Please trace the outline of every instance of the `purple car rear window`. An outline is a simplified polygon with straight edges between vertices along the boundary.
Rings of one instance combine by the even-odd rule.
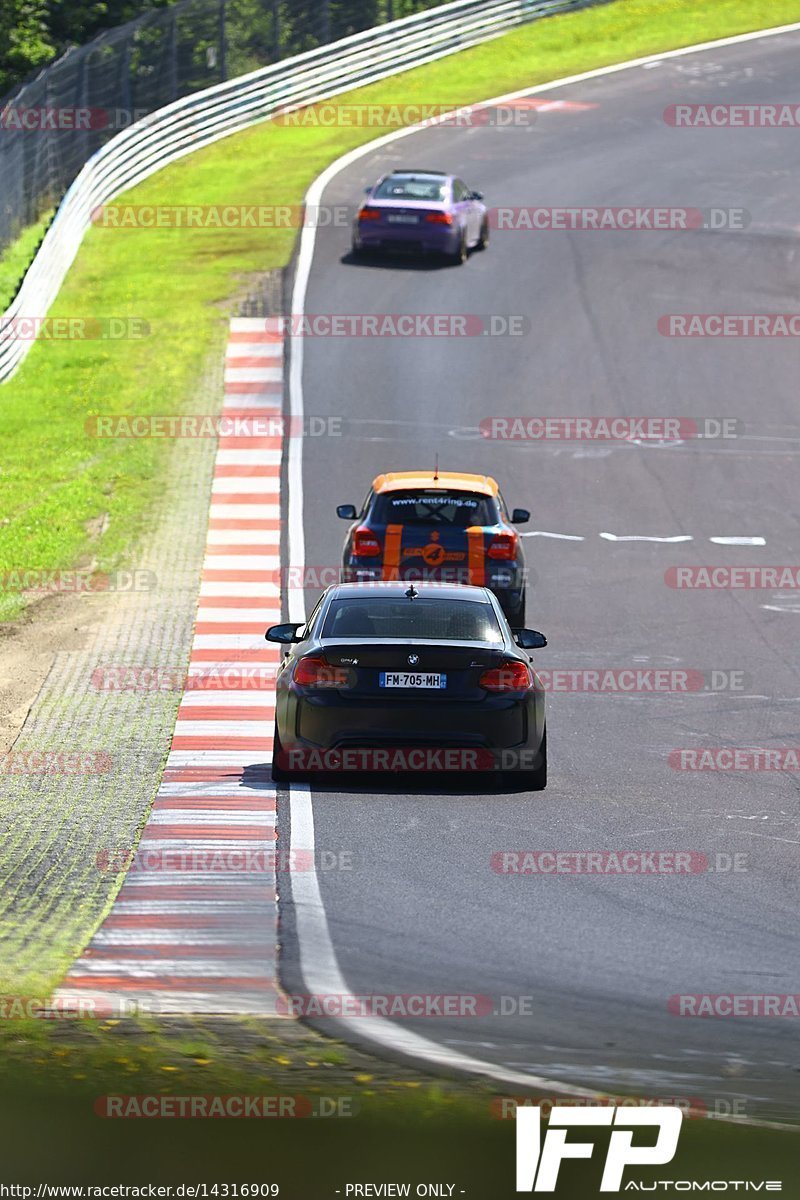
[[[446,199],[446,184],[438,180],[419,178],[406,178],[388,177],[381,182],[372,194],[374,199],[395,199],[399,200],[441,202]]]

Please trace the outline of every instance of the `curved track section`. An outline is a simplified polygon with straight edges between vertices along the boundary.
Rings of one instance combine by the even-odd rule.
[[[377,148],[330,178],[322,202],[349,205],[385,168],[410,163],[457,171],[494,206],[668,206],[744,211],[743,228],[631,231],[495,231],[490,248],[459,269],[409,262],[351,263],[348,230],[319,229],[306,302],[306,313],[471,313],[525,318],[525,336],[305,338],[303,375],[306,412],[343,418],[344,437],[303,439],[302,476],[307,608],[318,595],[313,570],[335,565],[343,531],[334,505],[359,501],[374,474],[432,464],[494,474],[509,501],[534,512],[526,547],[534,577],[527,622],[547,633],[551,646],[537,659],[543,669],[659,668],[743,673],[736,686],[681,695],[553,693],[549,699],[551,783],[541,796],[389,782],[355,789],[314,788],[312,798],[317,849],[351,851],[354,869],[319,871],[319,886],[336,959],[352,994],[478,993],[520,1013],[399,1023],[443,1047],[496,1065],[497,1072],[546,1076],[567,1085],[734,1102],[756,1117],[795,1115],[788,1019],[680,1019],[667,1006],[675,994],[782,994],[796,992],[797,775],[787,771],[721,773],[674,770],[669,753],[683,747],[788,746],[797,740],[800,683],[792,654],[800,608],[792,593],[757,590],[684,591],[669,586],[664,573],[677,566],[787,564],[797,561],[797,341],[791,338],[670,338],[659,333],[658,319],[669,313],[760,313],[796,311],[798,256],[796,197],[800,152],[792,129],[681,129],[663,120],[672,103],[796,103],[799,34],[788,33],[700,51],[570,85],[555,94],[569,104],[539,112],[534,128],[431,128]],[[543,416],[729,417],[744,423],[741,437],[671,444],[486,440],[477,431],[486,417]],[[670,875],[505,875],[493,869],[492,855],[504,850],[694,852],[741,869]],[[283,896],[284,984],[303,992],[292,903]],[[282,798],[278,834],[287,837],[292,807]]]

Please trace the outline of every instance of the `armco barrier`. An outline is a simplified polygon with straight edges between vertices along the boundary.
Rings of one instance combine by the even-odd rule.
[[[0,326],[9,320],[44,316],[57,295],[95,209],[168,164],[201,147],[265,119],[288,106],[303,106],[384,78],[484,41],[517,25],[545,16],[586,7],[606,0],[457,0],[451,3],[386,24],[296,56],[175,101],[117,134],[91,157],[67,191],[13,302],[0,319]],[[0,383],[13,376],[31,346],[29,339],[0,338]]]

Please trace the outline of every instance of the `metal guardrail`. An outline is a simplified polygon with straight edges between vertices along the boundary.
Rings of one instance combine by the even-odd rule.
[[[165,166],[198,149],[278,113],[287,107],[309,105],[472,46],[536,18],[585,7],[608,0],[458,0],[348,37],[179,99],[118,133],[91,157],[68,189],[13,302],[0,319],[0,382],[6,382],[16,372],[32,344],[30,339],[12,336],[21,320],[44,318],[56,297],[96,209]]]

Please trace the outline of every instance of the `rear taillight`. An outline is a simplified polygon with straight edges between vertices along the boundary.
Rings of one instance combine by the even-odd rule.
[[[510,533],[502,533],[493,537],[487,549],[487,557],[497,560],[512,560],[516,558],[518,547],[518,538],[516,533],[512,532]]]
[[[532,685],[532,674],[528,668],[523,662],[516,660],[508,660],[497,667],[484,670],[479,679],[479,686],[485,690],[496,693],[503,692],[514,692],[527,691]]]
[[[352,547],[352,555],[359,557],[374,557],[381,555],[381,545],[379,540],[373,532],[367,527],[359,527],[353,532]]]
[[[312,688],[340,688],[349,686],[349,680],[348,671],[344,668],[331,665],[323,655],[313,655],[302,658],[296,665],[294,669],[294,682],[300,686]]]
[[[450,213],[439,211],[425,213],[424,221],[428,223],[435,223],[447,225],[452,225],[452,217]]]
[[[358,221],[372,221],[381,219],[382,214],[380,209],[365,207],[359,210],[358,217]]]

